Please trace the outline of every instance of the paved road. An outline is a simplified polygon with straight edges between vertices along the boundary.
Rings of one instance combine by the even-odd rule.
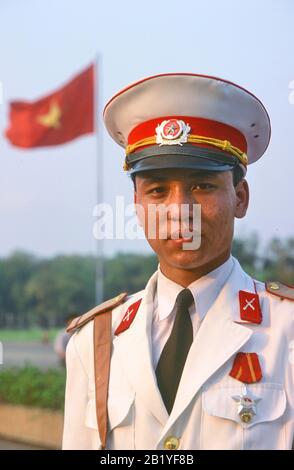
[[[0,367],[5,367],[17,366],[21,367],[27,364],[37,366],[42,369],[45,369],[53,367],[59,367],[59,361],[53,349],[52,343],[47,344],[43,344],[39,342],[3,342],[3,363]]]

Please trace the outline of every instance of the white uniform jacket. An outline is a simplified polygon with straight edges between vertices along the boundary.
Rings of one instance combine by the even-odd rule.
[[[172,412],[168,416],[157,386],[151,351],[151,329],[154,295],[157,283],[157,271],[150,279],[145,289],[133,296],[113,310],[113,333],[120,323],[129,306],[137,300],[142,298],[137,314],[129,328],[113,339],[108,405],[109,420],[108,449],[129,449],[162,450],[169,435],[179,439],[179,450],[210,449],[291,449],[294,430],[294,302],[271,294],[266,291],[263,283],[256,282],[242,270],[236,259],[232,272],[213,305],[207,313],[189,351]],[[72,335],[67,350],[67,376],[63,449],[100,449],[100,442],[96,420],[95,401],[93,335],[93,320]],[[237,352],[249,352],[258,354],[263,376],[259,382],[246,385],[229,375]],[[255,293],[255,283],[263,316],[262,324],[248,323],[240,320],[239,290]],[[238,405],[232,397],[244,394],[259,398],[256,408],[256,414],[249,423],[242,422],[238,413]]]

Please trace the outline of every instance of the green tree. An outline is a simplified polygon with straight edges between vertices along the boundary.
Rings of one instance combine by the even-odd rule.
[[[73,313],[79,314],[92,306],[94,299],[94,260],[92,257],[72,256],[59,256],[50,260],[46,260],[42,262],[27,284],[25,290],[26,300],[34,314],[35,319],[44,324],[46,318],[51,325],[60,324],[66,315]]]

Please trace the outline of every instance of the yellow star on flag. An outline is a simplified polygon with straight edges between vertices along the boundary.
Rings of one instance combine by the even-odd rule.
[[[54,101],[50,103],[50,108],[47,114],[45,114],[37,116],[37,122],[41,124],[46,127],[59,128],[61,125],[60,119],[62,114],[61,110],[58,104],[58,103],[54,102]]]

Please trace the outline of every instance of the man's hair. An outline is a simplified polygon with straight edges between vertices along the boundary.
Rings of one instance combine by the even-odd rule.
[[[242,168],[238,165],[230,171],[232,171],[233,179],[233,184],[235,188],[238,184],[243,178],[244,177]],[[135,192],[136,190],[136,175],[139,175],[144,173],[143,171],[141,172],[136,173],[138,174],[131,174],[130,176],[133,182]]]

